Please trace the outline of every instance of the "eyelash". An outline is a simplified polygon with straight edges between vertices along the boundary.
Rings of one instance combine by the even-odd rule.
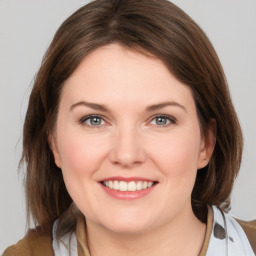
[[[92,128],[98,128],[102,127],[102,126],[107,124],[107,122],[105,121],[103,116],[99,115],[89,115],[82,117],[79,121],[79,123],[85,126]],[[166,125],[166,123],[162,125],[157,124],[153,124],[151,125],[155,126],[159,128],[166,127],[172,124],[176,124],[176,119],[168,115],[155,115],[150,119],[150,123],[158,118],[164,119],[164,120],[168,122]],[[99,125],[87,124],[86,121],[91,120],[91,122],[93,118],[99,119],[100,120],[100,124]],[[101,124],[103,120],[104,124]]]

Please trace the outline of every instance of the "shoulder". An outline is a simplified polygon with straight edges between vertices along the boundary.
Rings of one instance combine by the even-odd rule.
[[[240,225],[243,229],[251,245],[254,252],[256,253],[256,220],[250,221],[245,221],[237,219],[236,220]]]
[[[52,239],[51,234],[45,234],[38,230],[32,229],[34,230],[29,230],[25,237],[18,242],[14,245],[11,246],[6,249],[2,256],[46,256],[44,255],[50,256],[54,256],[54,253],[52,247]]]

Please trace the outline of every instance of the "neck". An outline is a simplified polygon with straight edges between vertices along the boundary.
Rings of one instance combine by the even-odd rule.
[[[119,255],[128,256],[134,255],[139,256],[152,256],[158,255],[165,256],[169,255],[190,256],[195,256],[199,255],[205,237],[206,225],[198,220],[193,213],[192,210],[184,214],[180,215],[171,222],[163,225],[152,230],[145,231],[138,234],[122,234],[113,232],[87,220],[88,243],[90,250],[92,256],[100,256],[104,255],[121,256]]]

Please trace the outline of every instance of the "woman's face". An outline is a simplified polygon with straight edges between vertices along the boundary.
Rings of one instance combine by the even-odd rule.
[[[191,194],[194,184],[198,167],[202,168],[208,163],[209,157],[207,145],[201,135],[195,104],[190,89],[175,78],[160,60],[152,57],[147,57],[135,51],[126,49],[117,44],[112,44],[97,49],[85,58],[64,85],[60,101],[59,110],[56,126],[52,135],[49,139],[54,155],[56,164],[62,169],[64,179],[68,192],[77,206],[87,218],[87,225],[94,225],[114,232],[125,233],[139,233],[154,229],[167,224],[176,219],[193,214],[191,207]]]

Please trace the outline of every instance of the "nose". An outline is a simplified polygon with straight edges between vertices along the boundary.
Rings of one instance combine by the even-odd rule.
[[[142,164],[146,159],[146,154],[139,133],[135,128],[127,128],[127,127],[124,129],[118,129],[118,132],[117,130],[114,136],[113,134],[112,146],[109,157],[111,162],[116,165],[119,165],[125,168],[129,168]]]

